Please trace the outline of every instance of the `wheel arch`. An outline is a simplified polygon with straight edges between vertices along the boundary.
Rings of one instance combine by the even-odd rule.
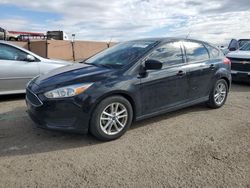
[[[223,68],[222,68],[220,69],[216,72],[216,76],[217,80],[219,79],[223,79],[227,82],[229,90],[231,86],[231,75],[230,71],[229,73],[227,69]]]
[[[128,100],[132,107],[133,113],[133,121],[135,121],[136,117],[136,112],[137,112],[136,108],[136,104],[134,99],[128,92],[124,91],[114,91],[107,93],[103,95],[96,99],[95,103],[92,108],[90,113],[91,115],[96,108],[98,104],[100,104],[101,101],[109,97],[115,96],[119,96],[123,97],[127,100]],[[91,116],[90,120],[92,118]],[[90,122],[89,125],[90,127]]]
[[[228,85],[228,89],[230,89],[231,85],[230,81],[227,77],[223,76],[219,79],[224,79],[227,83]]]

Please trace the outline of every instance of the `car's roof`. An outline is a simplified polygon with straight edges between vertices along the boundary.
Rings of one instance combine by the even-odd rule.
[[[187,38],[171,37],[161,37],[157,38],[158,37],[154,38],[145,38],[133,40],[130,41],[151,41],[166,42],[176,40],[185,40],[197,42],[206,43],[208,43],[200,40],[199,40]]]
[[[18,46],[14,44],[9,42],[9,41],[0,40],[0,43],[5,44],[11,45],[14,46]]]
[[[240,39],[237,41],[250,41],[250,39]]]
[[[0,40],[0,44],[5,44],[19,48],[23,49],[23,48],[8,41]]]

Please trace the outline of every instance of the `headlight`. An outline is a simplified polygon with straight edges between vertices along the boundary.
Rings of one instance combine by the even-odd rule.
[[[50,98],[48,99],[59,98],[63,98],[75,96],[80,94],[87,90],[93,83],[89,83],[85,84],[80,84],[72,85],[60,88],[44,93],[45,97]]]

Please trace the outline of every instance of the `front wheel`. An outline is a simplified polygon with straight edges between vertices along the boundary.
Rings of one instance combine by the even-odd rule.
[[[107,141],[116,139],[123,135],[131,125],[133,117],[133,110],[131,105],[129,101],[126,99],[120,96],[113,96],[107,98],[100,102],[94,111],[91,120],[90,128],[90,132],[98,139]]]
[[[210,93],[209,99],[208,103],[207,103],[209,107],[214,108],[219,108],[224,105],[225,102],[227,98],[228,92],[228,86],[227,82],[223,79],[219,79],[215,84],[211,92]]]

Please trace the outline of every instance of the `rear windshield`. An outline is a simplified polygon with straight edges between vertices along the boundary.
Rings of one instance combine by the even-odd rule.
[[[131,63],[133,63],[138,60],[147,52],[155,46],[158,42],[156,41],[133,41],[129,42],[126,42],[120,43],[97,54],[90,58],[85,61],[85,63],[90,64],[92,64],[98,66],[103,66],[113,68],[120,68]]]

